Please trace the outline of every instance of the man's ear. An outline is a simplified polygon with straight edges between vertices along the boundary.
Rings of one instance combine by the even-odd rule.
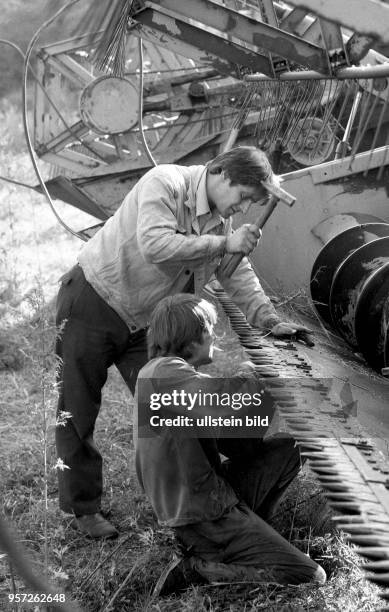
[[[181,351],[181,354],[184,359],[190,359],[192,356],[195,349],[195,343],[192,341],[186,345],[184,349],[184,350]]]

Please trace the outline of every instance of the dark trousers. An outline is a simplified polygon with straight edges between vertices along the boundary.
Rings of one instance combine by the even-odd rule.
[[[300,469],[300,456],[293,439],[275,437],[264,442],[249,439],[243,440],[227,439],[219,441],[220,451],[230,459],[225,465],[225,477],[233,487],[240,501],[219,519],[175,528],[176,537],[185,550],[194,557],[194,566],[203,577],[210,581],[225,581],[248,580],[268,582],[273,580],[282,583],[296,584],[310,581],[318,567],[316,563],[289,543],[268,524],[263,520],[270,517],[288,486]]]
[[[101,391],[106,381],[108,368],[115,364],[133,394],[138,373],[147,360],[146,331],[142,330],[133,334],[117,314],[94,290],[86,280],[80,266],[76,266],[63,277],[57,301],[57,330],[56,352],[60,360],[58,376],[59,384],[59,396],[58,409],[59,421],[66,424],[56,426],[57,455],[67,467],[58,471],[60,508],[66,512],[72,512],[78,515],[99,512],[102,492],[102,458],[93,440],[93,433],[101,402]]]

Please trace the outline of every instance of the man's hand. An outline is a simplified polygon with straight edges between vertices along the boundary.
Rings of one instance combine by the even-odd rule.
[[[257,245],[262,233],[254,224],[244,224],[233,233],[227,237],[226,244],[226,253],[242,253],[247,256]]]
[[[300,340],[305,343],[309,346],[314,346],[311,336],[314,333],[310,329],[302,325],[286,322],[280,322],[271,328],[271,334],[276,337],[287,337],[293,339]]]

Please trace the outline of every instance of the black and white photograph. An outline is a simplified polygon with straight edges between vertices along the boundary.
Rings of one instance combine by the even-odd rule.
[[[6,612],[373,612],[389,609],[389,3],[384,0],[2,0],[0,23],[0,496],[0,609]]]

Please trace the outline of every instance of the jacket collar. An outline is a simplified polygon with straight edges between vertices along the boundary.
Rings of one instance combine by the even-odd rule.
[[[188,191],[188,197],[185,204],[191,211],[193,229],[198,233],[203,233],[207,232],[224,221],[217,210],[211,211],[208,200],[206,188],[207,170],[207,166],[192,166],[190,169],[190,183]]]

